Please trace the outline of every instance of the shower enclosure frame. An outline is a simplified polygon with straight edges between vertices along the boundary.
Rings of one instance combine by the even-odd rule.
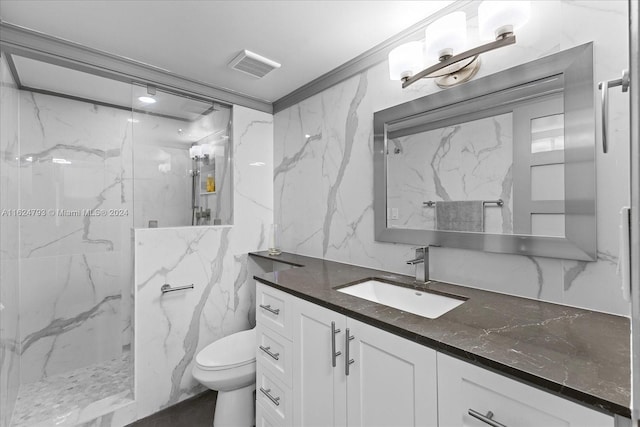
[[[133,85],[153,86],[157,89],[174,95],[212,103],[221,104],[230,107],[229,123],[233,122],[233,106],[241,106],[260,111],[272,113],[271,104],[261,100],[241,95],[181,76],[141,63],[113,55],[78,44],[26,29],[0,20],[0,52],[9,59],[13,55],[43,62]],[[233,126],[228,126],[229,155],[225,159],[229,181],[228,185],[233,186]],[[131,346],[131,369],[134,370],[135,350],[132,339]],[[231,205],[231,218],[233,218],[233,191],[231,191],[229,201]],[[132,307],[132,331],[134,328],[134,301]],[[134,399],[135,399],[135,374],[132,375]],[[135,111],[132,104],[131,112]],[[68,99],[75,99],[71,95]]]
[[[632,422],[634,426],[640,427],[640,89],[638,85],[640,81],[640,6],[637,0],[629,0],[629,56],[630,78],[631,82],[629,99],[630,111],[630,136],[631,152],[630,159],[631,173],[630,178],[631,206],[630,267],[632,308],[631,313],[631,362],[632,366],[631,395]]]

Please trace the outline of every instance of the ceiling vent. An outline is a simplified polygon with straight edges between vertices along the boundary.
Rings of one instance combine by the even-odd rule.
[[[244,50],[229,63],[229,67],[233,69],[258,78],[261,78],[273,70],[278,68],[282,65],[250,51]]]

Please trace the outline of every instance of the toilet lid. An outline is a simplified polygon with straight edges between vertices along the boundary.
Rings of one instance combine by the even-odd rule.
[[[255,329],[251,329],[226,336],[208,345],[197,354],[196,358],[196,362],[199,367],[206,370],[211,370],[236,367],[255,361],[256,355],[256,336]]]

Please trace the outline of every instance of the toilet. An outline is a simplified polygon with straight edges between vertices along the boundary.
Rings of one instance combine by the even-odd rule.
[[[252,427],[255,423],[254,397],[256,378],[256,334],[255,329],[239,332],[222,338],[208,345],[197,354],[192,372],[194,378],[209,389],[218,391],[214,419],[213,427]]]

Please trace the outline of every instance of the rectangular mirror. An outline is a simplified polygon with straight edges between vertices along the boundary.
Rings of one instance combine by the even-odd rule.
[[[375,177],[375,215],[376,239],[380,241],[456,247],[488,251],[585,260],[595,260],[596,241],[595,202],[595,156],[593,58],[592,44],[586,44],[382,111],[374,113]]]

